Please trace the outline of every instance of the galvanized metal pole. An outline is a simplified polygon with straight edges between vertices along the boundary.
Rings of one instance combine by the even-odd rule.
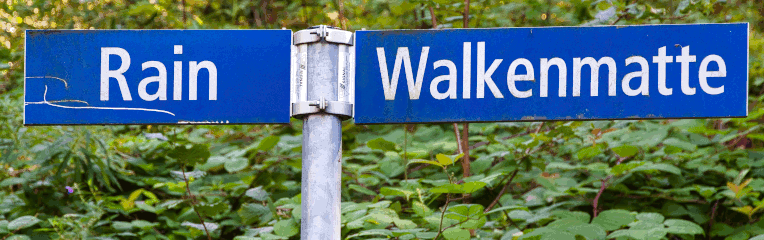
[[[302,176],[302,206],[301,239],[318,239],[322,240],[333,239],[340,239],[341,163],[342,152],[341,145],[341,121],[352,116],[352,105],[347,97],[350,90],[347,86],[349,58],[348,45],[352,43],[352,33],[324,26],[320,26],[300,31],[295,34],[297,68],[292,87],[296,88],[292,112],[303,119]],[[336,37],[342,34],[350,37],[337,40],[344,43],[331,42],[330,36]],[[313,37],[319,37],[316,42]]]

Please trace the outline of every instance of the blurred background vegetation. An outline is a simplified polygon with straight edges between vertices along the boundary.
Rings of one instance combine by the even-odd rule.
[[[749,117],[740,119],[713,119],[520,123],[486,123],[463,125],[440,124],[357,126],[350,121],[343,122],[342,226],[343,238],[374,239],[763,239],[764,141],[762,96],[764,92],[763,43],[764,1],[728,0],[571,0],[436,0],[432,1],[366,0],[313,1],[251,0],[209,1],[195,0],[0,0],[0,239],[299,239],[300,215],[301,121],[286,125],[238,126],[73,126],[23,127],[24,29],[302,29],[322,23],[350,30],[562,26],[750,22]]]

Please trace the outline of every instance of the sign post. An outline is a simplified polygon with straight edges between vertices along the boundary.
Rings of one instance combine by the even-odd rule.
[[[352,117],[351,76],[353,33],[322,25],[295,32],[294,37],[295,53],[293,57],[292,100],[292,116],[303,119],[302,164],[302,201],[301,239],[341,239],[341,213],[340,209],[341,197],[342,138],[341,121]]]
[[[291,34],[291,30],[29,30],[26,37],[25,125],[134,124],[221,124],[288,123],[290,116],[303,120],[302,163],[302,202],[301,239],[340,239],[342,143],[341,121],[355,117],[356,124],[624,119],[735,117],[747,117],[748,57],[748,23],[674,25],[427,30],[360,31],[353,33],[322,25]],[[356,89],[360,105],[355,113]],[[355,78],[356,63],[359,71],[357,89]],[[355,60],[356,41],[359,58]]]

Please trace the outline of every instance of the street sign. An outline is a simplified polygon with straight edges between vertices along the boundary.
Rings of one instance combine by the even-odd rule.
[[[727,24],[653,25],[637,26],[565,27],[477,29],[362,31],[356,31],[355,124],[402,123],[572,120],[669,118],[747,117],[748,57],[748,23]]]
[[[289,123],[289,91],[292,30],[37,30],[27,30],[26,35],[25,96],[24,125],[95,124],[222,124]]]

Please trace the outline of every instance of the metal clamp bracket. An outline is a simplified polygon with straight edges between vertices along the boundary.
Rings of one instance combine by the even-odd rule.
[[[308,43],[318,42],[323,39],[327,42],[349,45],[353,45],[354,41],[352,32],[341,30],[338,28],[325,25],[317,25],[319,26],[314,26],[307,29],[298,31],[294,34],[293,39],[293,44],[296,45]]]
[[[327,101],[323,96],[320,100],[314,101],[305,101],[294,103],[292,105],[292,116],[296,118],[301,119],[306,115],[323,112],[330,114],[337,115],[343,120],[349,119],[352,115],[353,105],[347,102],[333,101]]]

